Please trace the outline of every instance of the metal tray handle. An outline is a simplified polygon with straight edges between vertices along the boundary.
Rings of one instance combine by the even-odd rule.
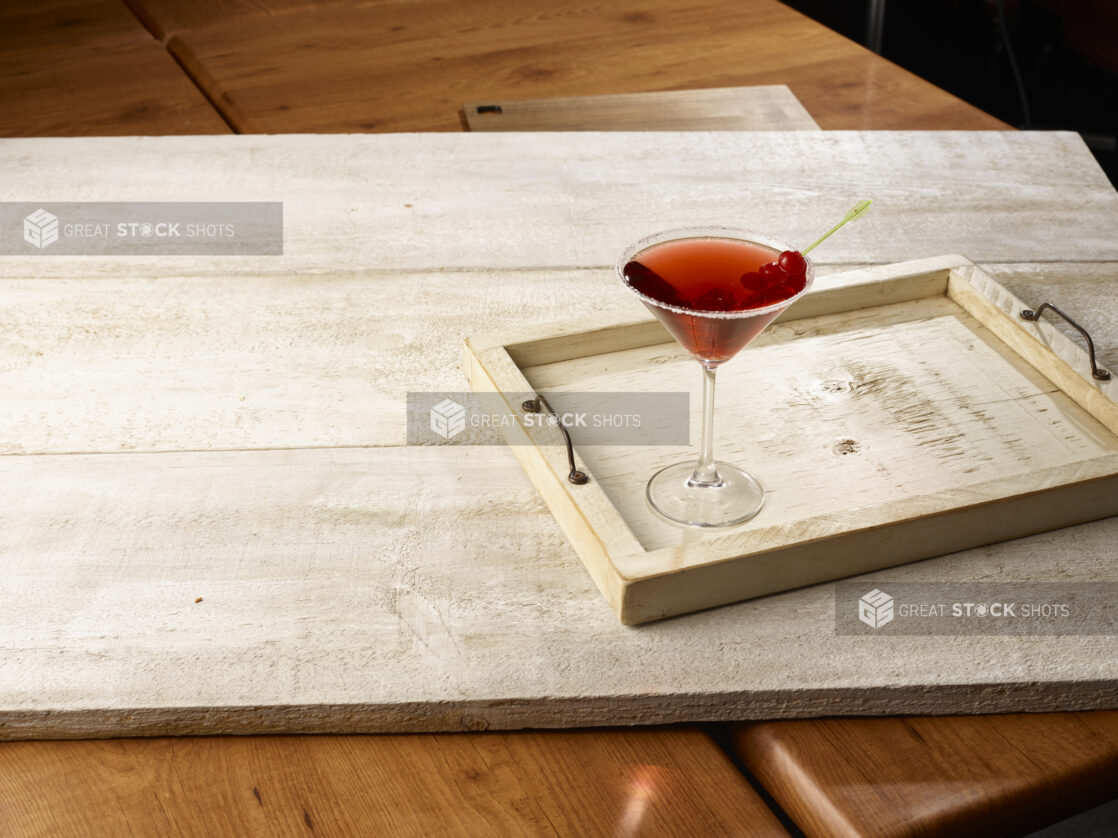
[[[562,421],[542,395],[536,394],[535,399],[526,400],[521,405],[523,410],[528,413],[539,413],[542,406],[556,420],[556,424],[561,431],[565,440],[569,469],[568,480],[573,484],[580,485],[588,482],[588,476],[576,468],[571,437]]]
[[[1082,334],[1086,341],[1094,379],[1106,381],[1111,379],[1111,373],[1097,365],[1094,342],[1086,329],[1055,305],[1045,302],[1035,310],[1027,309],[1019,313],[1022,319],[1037,322],[1046,309],[1054,312]]]

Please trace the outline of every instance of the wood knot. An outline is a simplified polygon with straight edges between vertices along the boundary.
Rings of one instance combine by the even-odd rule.
[[[488,721],[480,717],[469,715],[464,715],[460,717],[460,726],[462,730],[477,732],[487,730],[489,726]]]
[[[839,441],[832,447],[832,451],[838,455],[847,455],[857,453],[861,450],[861,444],[855,440],[851,439],[844,439]]]
[[[829,394],[837,394],[851,392],[855,389],[855,383],[844,380],[829,380],[822,382],[819,386],[822,391]]]

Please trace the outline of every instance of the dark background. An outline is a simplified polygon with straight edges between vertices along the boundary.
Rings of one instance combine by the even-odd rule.
[[[882,48],[884,57],[1018,128],[1076,131],[1082,133],[1112,182],[1118,185],[1118,153],[1115,149],[1115,136],[1118,131],[1118,0],[1004,0],[1004,28],[1016,58],[1030,111],[1027,118],[1011,67],[996,0],[887,0]],[[867,0],[783,0],[786,4],[861,43],[866,41]]]

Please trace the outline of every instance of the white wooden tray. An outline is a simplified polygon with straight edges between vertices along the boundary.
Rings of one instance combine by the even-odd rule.
[[[510,426],[512,449],[559,522],[610,606],[623,623],[634,624],[1118,514],[1118,384],[1093,379],[1086,352],[1049,323],[1022,320],[1025,305],[964,257],[952,255],[868,269],[826,278],[719,373],[715,456],[755,472],[768,491],[765,508],[752,522],[724,530],[696,530],[667,524],[648,508],[644,494],[646,479],[662,466],[696,455],[693,447],[586,446],[575,446],[579,466],[591,479],[584,485],[571,485],[562,438],[556,428]],[[654,319],[588,330],[582,325],[468,339],[463,361],[474,390],[508,394],[504,410],[519,412],[522,393],[690,391],[694,426],[700,409],[698,367]]]

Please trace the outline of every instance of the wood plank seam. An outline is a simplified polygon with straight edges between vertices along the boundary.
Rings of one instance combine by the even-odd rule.
[[[192,54],[173,36],[162,45],[184,74],[199,91],[214,110],[229,127],[234,134],[241,134],[244,118],[227,95],[217,96],[214,91],[218,89],[204,66],[195,60]]]

